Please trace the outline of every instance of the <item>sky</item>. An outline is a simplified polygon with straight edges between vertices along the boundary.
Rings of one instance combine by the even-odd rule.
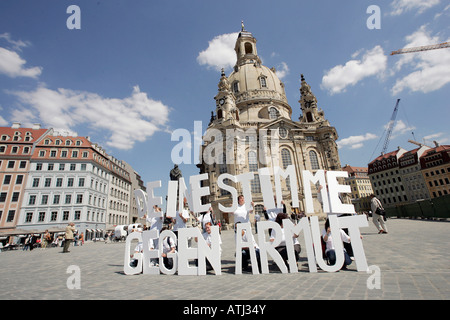
[[[157,194],[165,197],[169,172],[174,166],[170,153],[179,141],[171,141],[172,134],[177,128],[194,132],[194,121],[202,121],[204,131],[214,108],[221,67],[229,75],[236,60],[234,44],[242,22],[257,40],[257,51],[264,65],[276,68],[278,76],[284,83],[288,101],[293,111],[291,119],[297,121],[300,115],[300,74],[304,75],[327,119],[337,130],[341,165],[364,166],[380,154],[384,143],[384,135],[397,99],[401,99],[397,116],[387,151],[393,151],[399,146],[409,150],[416,148],[409,139],[432,145],[434,140],[442,144],[450,144],[450,48],[391,56],[390,52],[398,49],[450,41],[450,3],[445,0],[359,0],[337,1],[264,0],[226,1],[202,0],[65,1],[61,0],[1,0],[0,5],[0,126],[8,126],[17,121],[27,128],[34,123],[66,133],[89,137],[116,158],[126,161],[140,174],[145,183],[161,179],[163,187]],[[199,173],[191,151],[191,164],[179,164],[185,178]]]

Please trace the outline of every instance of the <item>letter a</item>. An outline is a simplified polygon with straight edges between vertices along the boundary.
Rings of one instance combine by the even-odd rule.
[[[367,20],[366,24],[368,29],[372,30],[373,29],[381,29],[381,11],[379,6],[375,5],[371,5],[367,8],[366,13],[371,14],[372,14]]]
[[[76,29],[81,29],[81,10],[79,6],[75,5],[70,5],[65,12],[72,15],[68,17],[67,22],[66,20],[66,25],[69,30]]]

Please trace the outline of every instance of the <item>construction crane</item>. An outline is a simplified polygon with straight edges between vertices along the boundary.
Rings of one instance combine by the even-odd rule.
[[[397,99],[397,101],[390,121],[388,127],[386,137],[383,148],[381,154],[385,154],[386,151],[389,144],[390,139],[395,121],[399,105],[400,99]]]
[[[450,47],[450,42],[445,42],[440,44],[421,46],[417,47],[405,48],[394,51],[392,51],[390,55],[402,54],[406,53],[410,53],[424,51],[439,49],[446,48]]]

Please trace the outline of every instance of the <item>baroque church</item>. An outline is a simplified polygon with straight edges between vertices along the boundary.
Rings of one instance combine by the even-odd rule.
[[[252,148],[248,137],[244,137],[244,146],[241,150],[234,147],[235,159],[227,158],[225,137],[223,141],[223,153],[214,158],[222,161],[202,161],[198,166],[200,173],[208,173],[210,179],[203,182],[203,186],[210,186],[210,195],[204,201],[211,204],[216,217],[225,224],[233,224],[233,214],[219,211],[219,203],[226,207],[230,207],[233,201],[229,192],[218,187],[218,177],[224,173],[236,175],[253,171],[255,177],[250,183],[254,211],[249,220],[253,222],[253,215],[257,212],[263,217],[262,211],[264,207],[258,173],[258,169],[265,167],[273,168],[274,162],[269,159],[277,159],[277,165],[283,169],[294,164],[297,178],[299,208],[291,208],[290,178],[281,179],[283,198],[288,214],[294,212],[305,213],[305,203],[301,175],[302,170],[309,170],[314,173],[318,170],[341,170],[341,168],[336,141],[338,137],[336,129],[325,119],[324,111],[318,108],[317,100],[305,78],[301,74],[300,101],[301,115],[298,121],[292,120],[292,109],[287,100],[284,85],[277,76],[274,68],[270,69],[262,64],[257,52],[256,39],[243,26],[236,41],[235,48],[237,59],[234,69],[228,77],[222,72],[218,87],[218,94],[214,97],[216,104],[215,112],[212,112],[207,131],[213,129],[218,130],[228,139],[227,130],[240,130],[244,132],[256,132],[256,148]],[[268,137],[272,131],[276,133],[277,142],[276,149],[272,147],[268,153],[269,161],[261,161],[259,144],[263,143],[261,133],[266,129]],[[321,204],[317,199],[317,190],[312,187],[315,213],[320,216],[324,215]],[[225,181],[237,189],[238,194],[242,194],[242,186],[227,179]],[[204,137],[201,153],[212,142]],[[274,187],[274,179],[272,175],[271,180]],[[243,157],[244,161],[235,161]]]

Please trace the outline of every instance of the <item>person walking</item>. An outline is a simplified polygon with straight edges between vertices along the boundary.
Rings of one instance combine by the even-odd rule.
[[[372,212],[373,222],[377,229],[379,234],[387,234],[388,232],[387,227],[385,221],[385,212],[380,200],[373,194],[372,193],[370,197],[371,199],[371,208]]]
[[[75,229],[74,224],[73,222],[70,222],[66,228],[65,231],[65,239],[64,244],[63,253],[67,253],[71,251],[67,250],[69,249],[71,243],[73,242],[74,238],[74,233]]]

